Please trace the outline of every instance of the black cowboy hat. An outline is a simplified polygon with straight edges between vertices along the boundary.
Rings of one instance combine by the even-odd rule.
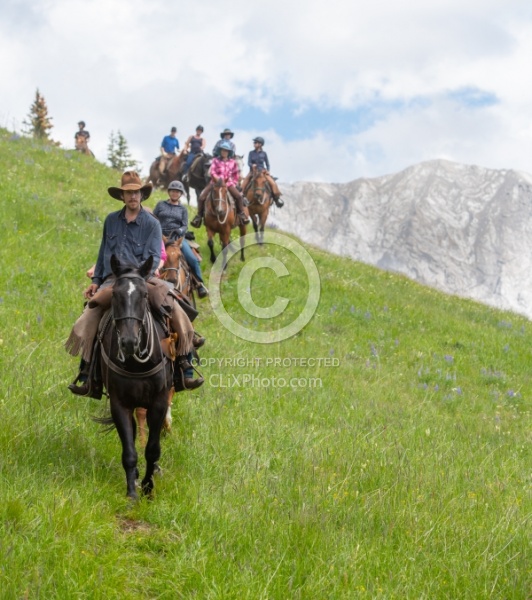
[[[234,133],[228,128],[227,128],[221,133],[220,134],[220,138],[224,139],[224,135],[229,134],[230,134],[231,138],[235,137],[234,136]]]
[[[142,200],[146,199],[151,195],[152,189],[152,184],[150,183],[143,185],[139,175],[134,171],[127,171],[122,175],[121,182],[121,187],[109,187],[108,192],[110,196],[118,200],[123,200],[122,195],[122,191],[135,191],[140,190],[142,195]]]

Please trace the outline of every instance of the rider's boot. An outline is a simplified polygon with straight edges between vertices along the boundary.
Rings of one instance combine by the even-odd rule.
[[[198,199],[198,210],[197,214],[191,222],[191,225],[196,228],[201,227],[204,216],[205,204],[205,199],[202,192]]]
[[[193,379],[193,369],[192,365],[189,361],[186,355],[176,357],[174,364],[174,380],[173,380],[175,391],[178,392],[186,390],[193,390],[199,388],[204,382],[204,378],[200,375],[197,379]]]
[[[198,293],[199,298],[202,299],[208,296],[209,292],[202,281],[199,281],[196,288]]]
[[[89,363],[82,359],[81,360],[79,373],[73,382],[67,386],[69,390],[76,395],[98,399],[101,399],[103,390],[101,379],[93,377],[94,368],[95,368],[93,355],[93,361]],[[78,387],[77,383],[82,383]]]
[[[238,193],[233,195],[235,201],[237,213],[237,216],[241,224],[245,225],[249,223],[250,219],[244,211],[243,201],[244,199],[242,195]]]
[[[194,332],[193,345],[196,350],[200,348],[205,344],[206,338],[202,336],[196,332]]]
[[[273,197],[274,203],[275,201],[276,206],[280,208],[284,206],[284,201],[281,199],[280,195],[274,195]]]

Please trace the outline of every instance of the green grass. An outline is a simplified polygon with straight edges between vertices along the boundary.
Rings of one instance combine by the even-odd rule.
[[[404,278],[307,247],[321,273],[321,297],[316,314],[302,332],[279,344],[260,345],[238,339],[221,326],[208,300],[201,302],[197,327],[208,339],[201,358],[222,361],[201,368],[207,381],[198,393],[175,396],[173,433],[163,440],[163,476],[156,481],[156,499],[132,505],[126,500],[117,434],[104,435],[90,417],[100,412],[103,403],[74,397],[65,388],[77,370],[77,360],[64,353],[63,344],[81,308],[86,269],[94,262],[106,214],[120,206],[105,190],[119,181],[119,174],[80,154],[42,146],[0,130],[1,187],[0,304],[0,557],[1,599],[39,598],[169,598],[373,598],[392,599],[477,598],[532,599],[531,500],[531,325],[525,318],[426,289]],[[292,299],[282,324],[302,306],[308,288],[295,263],[293,276],[279,280],[265,269],[253,281],[253,300],[266,307],[276,294]],[[236,280],[242,265],[232,260],[222,287],[227,308],[239,323],[262,328],[239,307]],[[277,359],[335,359],[336,366],[273,365]],[[284,256],[282,248],[248,248],[246,264],[263,255]],[[301,385],[277,387],[265,383],[296,377]],[[249,375],[258,378],[263,385],[242,384]],[[207,257],[205,236],[197,235]],[[147,202],[152,208],[162,194]]]

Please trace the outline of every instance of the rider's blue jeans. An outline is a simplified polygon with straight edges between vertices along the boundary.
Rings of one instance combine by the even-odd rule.
[[[196,278],[203,283],[203,281],[200,264],[188,242],[185,238],[183,241],[181,247],[182,253]]]
[[[193,161],[199,153],[189,153],[186,160],[185,164],[183,168],[183,174],[187,173]]]

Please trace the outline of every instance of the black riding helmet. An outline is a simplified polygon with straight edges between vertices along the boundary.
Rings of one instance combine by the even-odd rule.
[[[253,140],[254,143],[260,143],[262,145],[266,144],[265,143],[265,139],[259,136],[257,138],[256,136]]]

